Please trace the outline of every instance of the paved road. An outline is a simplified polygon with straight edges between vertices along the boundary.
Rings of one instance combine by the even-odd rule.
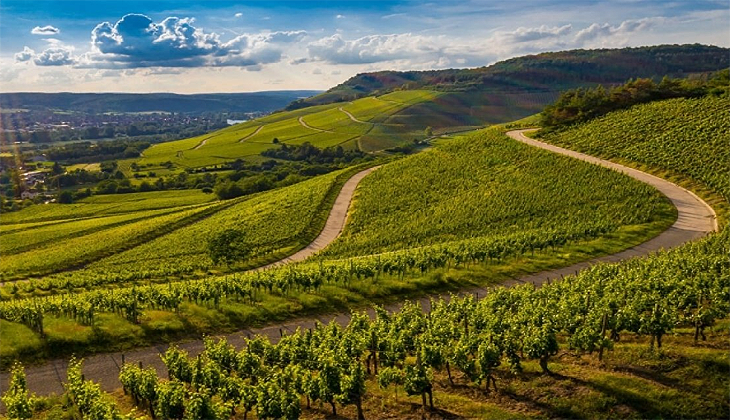
[[[706,203],[687,190],[667,181],[631,168],[533,140],[524,136],[524,130],[515,130],[507,134],[514,139],[534,146],[617,170],[657,188],[669,198],[678,209],[678,218],[674,225],[656,237],[642,244],[619,253],[594,259],[559,269],[540,272],[504,282],[501,286],[507,287],[522,283],[540,284],[572,274],[599,262],[614,262],[645,255],[663,248],[667,249],[704,236],[717,229],[716,214]],[[85,359],[84,371],[86,378],[99,382],[105,390],[110,391],[120,388],[117,376],[123,355],[127,362],[140,362],[145,366],[154,366],[162,377],[167,373],[159,355],[166,350],[167,345],[159,345],[130,351],[96,355]],[[262,334],[276,341],[282,333],[292,332],[298,328],[312,328],[316,322],[327,323],[333,320],[344,325],[349,321],[349,314],[338,313],[306,318],[296,319],[283,323],[255,329],[248,329],[224,336],[227,340],[238,348],[242,348],[246,335]],[[43,365],[28,367],[27,380],[30,390],[40,395],[62,394],[68,360],[60,359],[51,361]],[[346,212],[358,181],[346,186],[338,198],[349,195],[346,207],[339,206],[337,212],[339,221],[327,235],[331,237],[335,229],[338,233],[346,221],[341,217]],[[202,341],[192,341],[178,345],[194,355],[202,351]],[[424,296],[419,301],[427,311],[430,306],[429,300],[434,297],[448,299],[448,295]],[[484,296],[489,290],[485,288],[471,288],[460,293]],[[7,386],[7,374],[0,374],[0,386]],[[399,310],[400,304],[386,305],[387,310]],[[366,175],[362,172],[354,176],[362,175],[360,179]]]

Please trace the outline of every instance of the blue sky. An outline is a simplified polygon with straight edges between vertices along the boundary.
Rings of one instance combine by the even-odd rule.
[[[404,1],[250,1],[246,2],[212,1],[28,1],[0,1],[0,90],[7,91],[228,92],[291,89],[326,89],[360,72],[383,70],[415,70],[481,66],[518,55],[578,48],[606,48],[674,43],[700,43],[727,46],[730,42],[730,3],[726,1],[522,1],[444,1],[426,2]]]

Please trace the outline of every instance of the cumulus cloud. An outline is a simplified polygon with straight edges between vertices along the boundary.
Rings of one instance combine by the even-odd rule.
[[[15,54],[14,58],[16,62],[30,62],[30,61],[39,66],[59,66],[72,64],[76,61],[73,55],[73,49],[58,43],[57,43],[39,53],[38,53],[26,46],[21,52]]]
[[[568,24],[560,27],[549,27],[545,25],[535,28],[529,28],[521,27],[511,32],[507,32],[502,34],[506,42],[527,42],[551,38],[561,37],[570,33],[572,29],[572,25]]]
[[[56,66],[69,65],[74,63],[76,59],[72,56],[73,51],[67,48],[61,47],[51,47],[34,56],[33,61],[36,65],[43,66]]]
[[[36,64],[48,66],[71,65],[83,68],[98,68],[102,69],[164,67],[233,66],[246,67],[250,70],[259,70],[262,65],[281,61],[283,54],[283,45],[300,41],[307,33],[303,31],[290,31],[240,35],[226,42],[222,41],[218,34],[205,31],[195,26],[194,18],[169,17],[159,22],[155,22],[147,16],[140,14],[127,14],[115,23],[103,22],[95,26],[91,32],[91,50],[77,56],[72,55],[73,50],[57,42],[50,42],[49,48],[38,54],[27,48],[15,55],[16,61],[32,61]]]
[[[239,18],[243,16],[243,13],[239,12],[237,13],[236,14],[235,12],[234,17]]]
[[[42,27],[38,26],[34,27],[31,31],[31,34],[40,35],[55,35],[60,33],[60,29],[57,28],[49,25],[47,25]]]
[[[16,62],[25,62],[29,61],[34,57],[35,53],[35,51],[26,46],[25,45],[24,50],[13,55]]]
[[[378,35],[365,36],[351,41],[344,40],[340,34],[335,34],[308,44],[307,48],[311,59],[321,61],[338,64],[365,64],[403,59],[414,58],[420,56],[437,54],[439,50],[428,37],[406,33],[404,34]]]
[[[629,44],[627,35],[647,30],[656,24],[662,18],[647,18],[639,20],[628,20],[614,26],[607,24],[593,24],[576,32],[571,24],[559,26],[520,27],[512,31],[497,31],[488,37],[479,39],[455,39],[443,36],[417,35],[409,33],[367,36],[348,41],[339,33],[309,43],[307,47],[308,57],[290,61],[291,65],[309,62],[324,62],[332,64],[370,64],[388,62],[390,68],[444,68],[455,65],[464,67],[484,65],[497,59],[510,57],[521,54],[560,49],[579,48],[589,45],[606,45],[621,46]]]
[[[648,29],[656,25],[662,18],[645,18],[638,20],[626,20],[617,26],[613,26],[607,23],[601,24],[594,23],[588,27],[578,32],[575,37],[575,41],[580,44],[600,38],[603,38],[626,35]]]

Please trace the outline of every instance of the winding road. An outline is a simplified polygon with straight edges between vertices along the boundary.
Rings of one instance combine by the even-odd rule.
[[[303,117],[299,117],[298,120],[301,125],[306,128],[312,130],[320,132],[333,133],[334,133],[334,131],[321,129],[320,128],[316,128],[309,125],[303,120]]]
[[[545,271],[510,280],[500,285],[506,287],[522,283],[539,284],[574,273],[599,262],[614,262],[646,255],[657,250],[671,248],[707,235],[717,229],[716,214],[709,205],[687,190],[661,178],[615,163],[534,140],[523,135],[527,130],[516,130],[506,133],[513,139],[533,146],[616,170],[656,188],[669,198],[678,211],[678,218],[671,227],[654,238],[642,244],[618,253],[575,264],[560,269]],[[167,343],[129,351],[95,355],[85,359],[84,372],[86,378],[98,382],[107,392],[120,388],[118,374],[123,359],[128,362],[140,362],[145,366],[154,366],[161,377],[167,374],[159,355],[167,349]],[[331,243],[339,234],[346,223],[348,210],[357,185],[368,174],[377,168],[372,168],[356,174],[346,182],[336,200],[322,233],[306,248],[276,264],[282,264],[303,259]],[[239,349],[243,347],[245,336],[260,334],[276,340],[284,333],[292,332],[299,328],[311,328],[317,323],[328,323],[332,320],[344,325],[349,321],[349,315],[343,312],[293,320],[261,328],[242,330],[232,334],[222,336]],[[62,394],[68,364],[67,359],[56,359],[39,366],[31,366],[26,369],[28,389],[39,395]],[[202,341],[198,340],[178,344],[193,355],[203,351]],[[448,295],[423,296],[418,300],[425,309],[430,309],[430,299],[440,297],[448,299]],[[474,294],[478,297],[488,293],[489,289],[480,287],[461,291],[465,294]],[[7,386],[8,373],[1,373],[0,386]],[[398,310],[402,304],[385,305],[387,310]]]
[[[243,142],[248,139],[254,136],[260,132],[264,127],[266,125],[261,125],[253,132],[245,136],[239,140],[237,141],[239,142]]]
[[[343,107],[339,107],[338,110],[344,113],[354,122],[364,124],[373,124],[368,122],[357,119],[355,116],[348,111],[343,109]]]

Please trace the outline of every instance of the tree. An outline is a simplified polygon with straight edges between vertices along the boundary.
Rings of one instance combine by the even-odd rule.
[[[244,194],[244,190],[236,183],[229,180],[224,182],[217,184],[214,191],[218,198],[223,200],[238,197]]]
[[[73,194],[71,191],[65,190],[60,193],[57,200],[59,204],[69,204],[73,203],[73,198],[74,200]]]
[[[243,242],[244,233],[236,229],[227,229],[211,237],[208,243],[208,247],[209,255],[214,264],[224,263],[229,266],[234,262],[239,261],[247,257],[251,254],[252,250],[249,245]]]
[[[52,173],[55,175],[59,175],[63,173],[64,172],[64,168],[58,163],[60,162],[54,162],[52,169]]]

